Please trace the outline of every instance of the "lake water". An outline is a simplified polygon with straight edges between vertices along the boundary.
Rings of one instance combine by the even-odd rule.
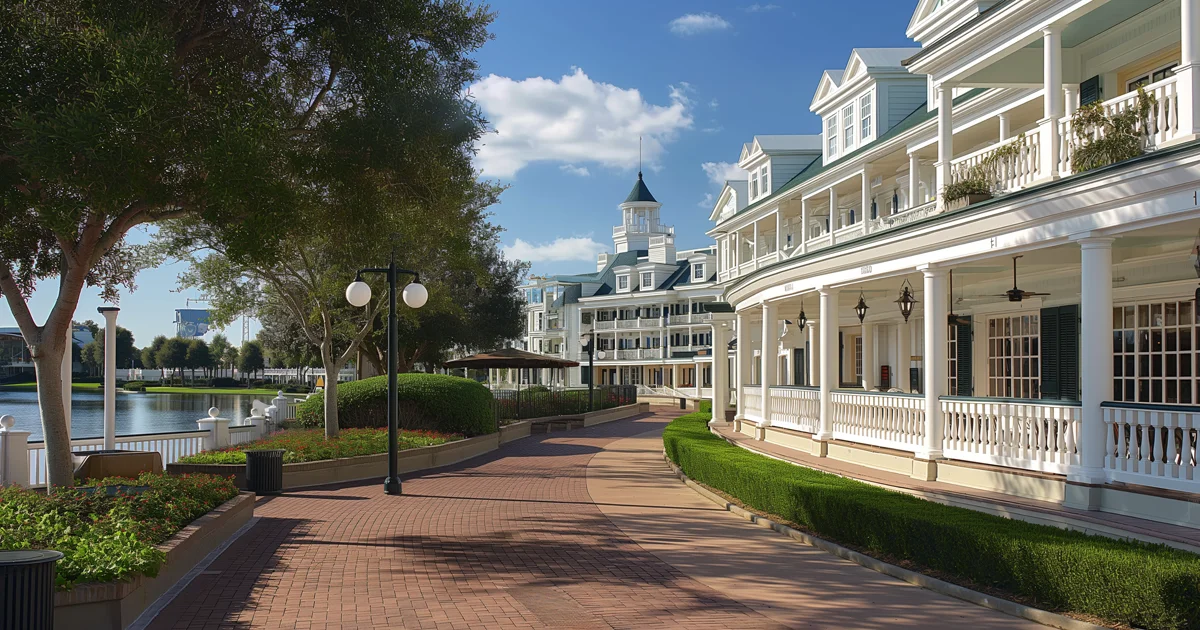
[[[116,435],[122,435],[197,430],[197,420],[208,416],[208,408],[216,406],[220,411],[220,417],[232,419],[235,424],[249,416],[252,403],[256,398],[270,405],[270,396],[252,395],[168,394],[164,393],[118,393],[116,400]],[[72,438],[103,437],[103,392],[75,390],[72,396]],[[12,415],[16,418],[15,429],[31,431],[30,441],[42,441],[41,419],[35,391],[16,391],[0,389],[0,415]]]

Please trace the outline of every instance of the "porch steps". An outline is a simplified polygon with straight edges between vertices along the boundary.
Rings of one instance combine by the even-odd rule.
[[[1200,529],[1105,512],[1074,509],[1057,504],[935,481],[922,481],[904,475],[814,455],[774,443],[757,440],[736,431],[731,427],[712,427],[718,435],[735,445],[763,455],[813,469],[865,482],[940,503],[971,509],[989,514],[1119,539],[1130,539],[1165,545],[1200,555]],[[1194,496],[1189,500],[1200,501],[1200,496]]]

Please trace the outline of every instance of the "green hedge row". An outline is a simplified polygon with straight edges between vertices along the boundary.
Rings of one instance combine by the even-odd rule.
[[[399,428],[461,434],[469,437],[496,432],[496,425],[492,410],[492,394],[486,387],[473,380],[445,375],[414,373],[398,374]],[[339,384],[337,395],[339,428],[382,428],[387,426],[387,376],[380,376]],[[297,407],[297,424],[303,427],[320,427],[324,425],[324,409],[323,392],[318,392]]]
[[[1200,629],[1200,556],[1158,545],[1121,541],[1008,519],[941,504],[761,456],[732,445],[708,431],[706,413],[693,413],[676,419],[663,431],[666,454],[692,479],[731,495],[750,507],[795,523],[812,533],[893,562],[907,561],[954,578],[962,584],[994,588],[1041,608],[1089,615],[1133,626],[1156,629]]]

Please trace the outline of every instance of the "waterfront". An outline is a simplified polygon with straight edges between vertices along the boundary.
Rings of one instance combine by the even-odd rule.
[[[257,399],[269,404],[270,396],[239,394],[214,394],[118,393],[116,411],[116,435],[124,435],[192,430],[197,428],[196,420],[207,416],[208,409],[214,406],[218,408],[221,416],[239,422],[249,415],[252,402]],[[74,390],[72,396],[72,438],[102,437],[103,393],[99,391]],[[12,415],[16,420],[15,429],[31,431],[30,441],[42,441],[42,429],[35,391],[1,390],[0,395],[0,415]]]

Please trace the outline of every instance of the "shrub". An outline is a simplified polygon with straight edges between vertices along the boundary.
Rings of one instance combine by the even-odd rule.
[[[103,376],[77,376],[72,378],[72,382],[77,383],[88,384],[103,383]]]
[[[1071,158],[1073,169],[1077,172],[1091,170],[1143,155],[1146,149],[1146,139],[1153,126],[1150,121],[1157,104],[1157,98],[1139,86],[1136,99],[1132,105],[1118,113],[1108,114],[1102,103],[1097,102],[1079,108],[1072,117],[1072,128],[1076,147]]]
[[[707,430],[708,414],[694,413],[676,419],[664,430],[664,446],[669,457],[691,478],[730,495],[753,508],[797,524],[801,529],[891,561],[911,563],[966,585],[1000,590],[1043,608],[1089,615],[1138,627],[1174,629],[1200,629],[1200,557],[1163,546],[1116,540],[1008,519],[940,504],[755,454],[729,444]]]
[[[284,463],[296,463],[384,453],[388,450],[386,429],[345,429],[336,439],[326,440],[322,430],[291,430],[251,442],[215,451],[206,451],[179,459],[179,463],[196,464],[244,464],[246,460],[245,451],[260,449],[285,449]],[[425,431],[401,431],[397,437],[400,450],[437,445],[462,439],[461,435],[436,433]]]
[[[124,390],[131,391],[138,391],[142,392],[146,391],[147,384],[142,381],[128,381],[122,386]]]
[[[231,388],[244,387],[244,383],[236,379],[228,377],[213,377],[210,381],[211,386],[215,388]]]
[[[150,486],[147,491],[137,494],[109,496],[103,493],[89,494],[70,488],[59,489],[52,495],[15,487],[0,487],[0,550],[53,549],[64,553],[64,558],[57,563],[57,587],[67,590],[77,583],[125,580],[139,574],[154,576],[165,559],[165,553],[156,547],[192,521],[237,495],[237,489],[230,479],[208,475],[173,476],[147,473],[135,479],[113,478],[93,481],[90,485],[129,485]]]
[[[286,393],[310,393],[311,389],[304,385],[290,384],[283,387],[282,390]]]
[[[263,388],[269,385],[267,381],[259,379],[254,380],[250,381],[249,386],[252,388]]]
[[[472,380],[445,375],[414,373],[398,374],[399,424],[403,429],[418,429],[472,436],[495,432],[495,423],[492,413],[492,394],[487,388]],[[337,395],[339,428],[378,428],[387,426],[387,375],[339,384]],[[319,391],[297,407],[297,425],[303,427],[320,427],[324,423],[323,392]]]

